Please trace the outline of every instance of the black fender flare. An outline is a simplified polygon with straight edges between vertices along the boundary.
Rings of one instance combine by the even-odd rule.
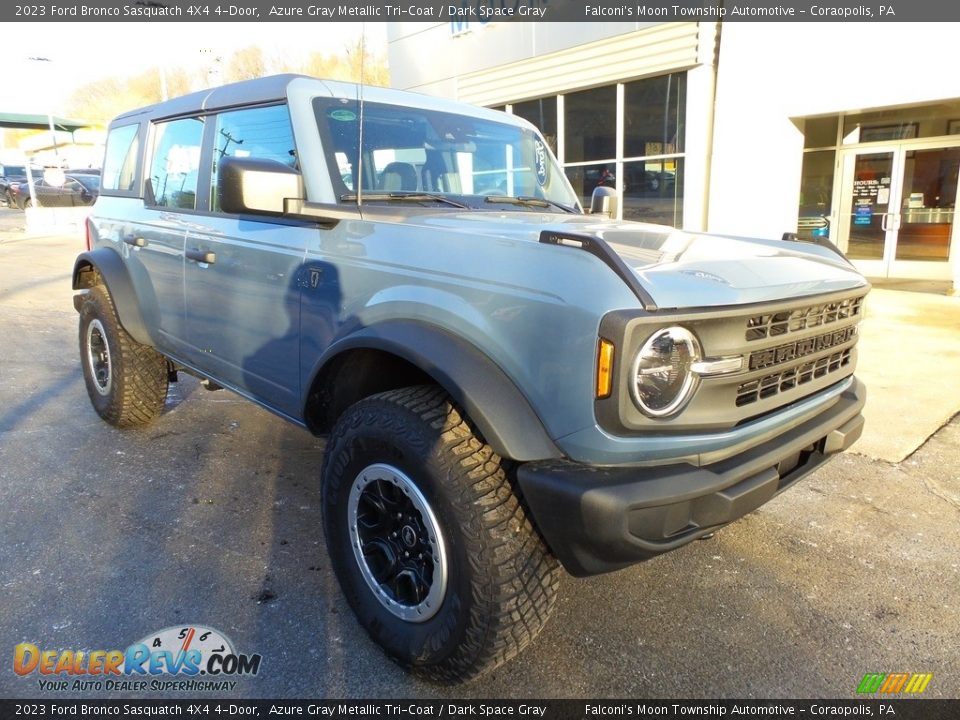
[[[128,270],[119,254],[106,246],[80,254],[76,259],[72,279],[72,289],[83,290],[93,287],[94,283],[91,271],[99,275],[111,295],[121,326],[140,344],[155,345],[143,316],[138,297]],[[79,311],[83,295],[79,294],[74,297],[75,308]]]
[[[500,367],[475,345],[435,325],[411,320],[394,320],[363,327],[335,342],[326,350],[314,367],[308,387],[312,387],[314,381],[329,363],[344,352],[356,349],[369,349],[383,351],[399,357],[420,369],[446,390],[456,403],[464,409],[486,441],[501,457],[522,461],[563,457],[550,437],[528,399]]]

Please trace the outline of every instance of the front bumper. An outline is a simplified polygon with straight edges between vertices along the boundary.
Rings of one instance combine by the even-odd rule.
[[[825,463],[832,454],[846,449],[861,436],[864,421],[861,414],[867,391],[856,378],[832,405],[816,416],[763,443],[717,463],[701,467],[683,463],[654,467],[595,467],[562,460],[532,462],[520,466],[517,480],[541,532],[566,569],[575,576],[586,576],[616,570],[682,546],[749,513]]]

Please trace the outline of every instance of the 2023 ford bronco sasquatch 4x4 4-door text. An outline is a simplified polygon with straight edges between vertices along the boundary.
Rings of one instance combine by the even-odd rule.
[[[586,213],[542,136],[526,121],[506,114],[419,95],[292,76],[276,76],[213,89],[124,114],[110,124],[99,199],[88,222],[88,249],[77,259],[73,277],[83,371],[92,406],[117,427],[147,423],[161,414],[169,382],[185,371],[241,395],[328,440],[320,478],[326,544],[344,594],[363,626],[391,657],[425,677],[448,682],[467,679],[514,656],[538,634],[554,604],[561,566],[578,577],[614,570],[682,546],[756,509],[855,441],[861,432],[864,389],[855,377],[857,332],[868,284],[834,248],[825,245],[710,236],[607,218],[617,199],[609,187],[596,190],[596,212]]]

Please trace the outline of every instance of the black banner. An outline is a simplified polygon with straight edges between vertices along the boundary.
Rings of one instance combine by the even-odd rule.
[[[298,21],[335,22],[340,21],[427,22],[612,22],[727,21],[864,22],[945,21],[960,20],[960,4],[933,0],[885,0],[865,3],[831,0],[785,0],[775,3],[764,0],[572,0],[237,0],[230,2],[195,0],[36,0],[32,2],[4,3],[0,10],[0,19],[6,22],[89,21],[162,22],[168,21],[231,22]]]
[[[877,699],[851,700],[513,700],[447,700],[441,701],[405,700],[213,700],[201,698],[178,700],[61,700],[47,698],[38,700],[0,700],[0,718],[101,717],[143,717],[178,716],[202,718],[266,717],[377,718],[527,718],[549,720],[587,720],[605,718],[665,718],[669,720],[692,718],[888,718],[900,720],[945,720],[960,717],[960,700]]]

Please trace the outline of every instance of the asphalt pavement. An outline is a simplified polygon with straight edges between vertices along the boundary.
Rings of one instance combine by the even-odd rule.
[[[12,211],[0,210],[0,430],[0,649],[0,697],[184,697],[181,692],[67,691],[55,694],[39,689],[37,673],[20,678],[10,663],[17,643],[31,643],[42,649],[114,650],[172,626],[200,624],[228,635],[239,652],[263,655],[258,676],[238,679],[235,690],[206,697],[417,698],[608,697],[851,697],[866,672],[933,672],[926,697],[960,697],[960,473],[960,422],[955,416],[898,463],[851,453],[843,455],[764,507],[706,540],[626,571],[585,580],[564,578],[555,612],[541,635],[520,657],[469,685],[447,688],[415,681],[385,658],[355,621],[337,586],[324,546],[317,484],[324,442],[227,392],[208,392],[190,377],[173,386],[164,414],[146,430],[119,431],[103,423],[90,407],[81,376],[69,278],[73,259],[83,244],[80,237],[24,237],[13,230]],[[941,381],[942,396],[956,390],[955,379]],[[909,424],[909,417],[888,417],[872,422]],[[871,322],[881,333],[884,320],[873,314]]]

